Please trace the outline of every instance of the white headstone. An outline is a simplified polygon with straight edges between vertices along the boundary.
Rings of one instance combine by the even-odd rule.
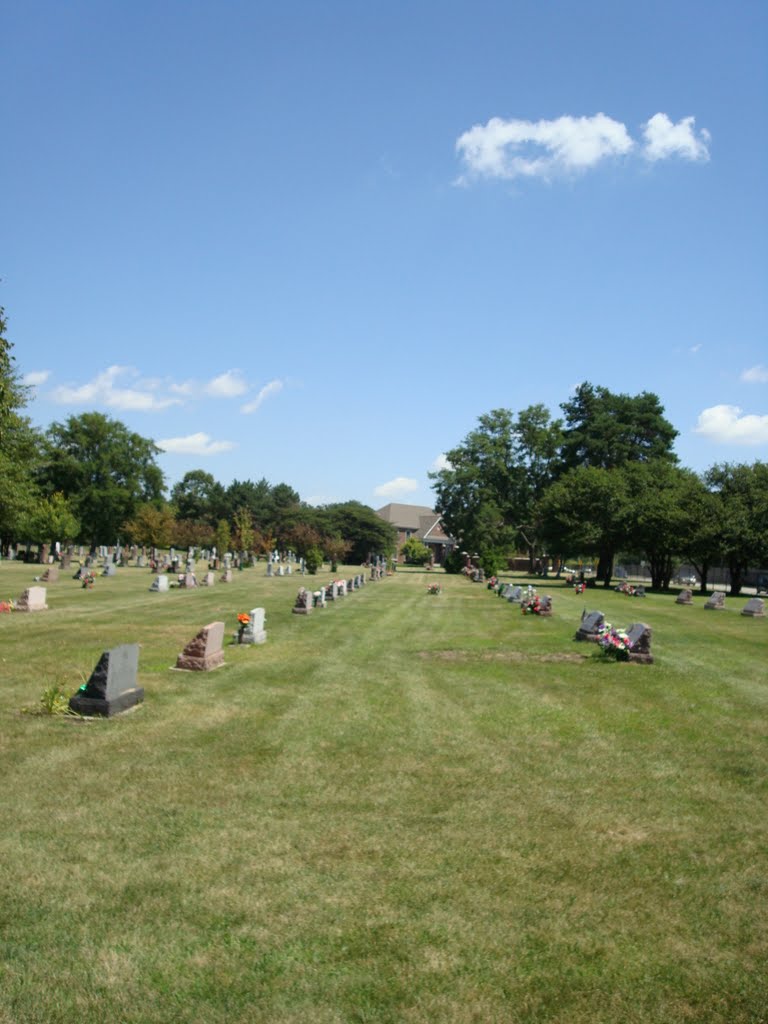
[[[168,578],[166,574],[161,574],[156,576],[156,577],[149,589],[152,592],[168,592],[169,588]]]

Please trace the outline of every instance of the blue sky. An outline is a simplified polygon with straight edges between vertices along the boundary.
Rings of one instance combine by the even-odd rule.
[[[306,501],[432,502],[427,473],[490,409],[544,403],[555,413],[581,380],[629,393],[655,391],[680,434],[676,448],[683,464],[701,471],[716,462],[768,459],[768,349],[765,284],[768,279],[768,4],[760,2],[431,2],[75,2],[2,3],[1,101],[4,154],[0,195],[0,294],[20,370],[35,387],[28,412],[41,427],[90,410],[104,411],[159,444],[169,485],[199,467],[226,485],[234,478],[290,483]]]

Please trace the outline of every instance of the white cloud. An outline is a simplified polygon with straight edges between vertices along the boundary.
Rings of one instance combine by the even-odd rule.
[[[719,405],[705,409],[700,413],[694,432],[717,442],[740,444],[761,444],[768,443],[768,415],[742,415],[742,411],[739,407],[730,405]]]
[[[601,113],[589,117],[564,116],[554,120],[531,121],[493,117],[484,125],[475,125],[459,137],[455,146],[471,177],[485,177],[511,179],[518,177],[550,177],[560,174],[585,170],[595,166],[603,159],[628,154],[634,145],[625,125]]]
[[[46,382],[50,375],[50,371],[46,370],[41,371],[31,371],[24,375],[22,379],[22,384],[28,386],[38,386]]]
[[[283,382],[279,380],[273,380],[260,389],[255,399],[241,406],[241,412],[247,414],[255,412],[267,398],[274,394],[279,393],[283,388]]]
[[[444,470],[450,470],[452,467],[445,454],[446,453],[440,453],[435,459],[432,464],[431,469],[432,471],[437,472]]]
[[[239,396],[245,393],[248,389],[248,385],[242,378],[240,370],[230,370],[210,380],[204,387],[205,393],[213,397],[229,398]]]
[[[698,353],[701,349],[702,347],[701,342],[690,347],[689,350],[690,353],[694,354]]]
[[[702,130],[697,134],[694,127],[696,118],[689,116],[674,124],[666,114],[659,112],[650,118],[643,126],[642,131],[645,142],[642,155],[652,162],[676,156],[693,161],[707,161],[709,157],[708,144],[711,137],[708,131]]]
[[[417,490],[418,488],[418,482],[414,479],[401,476],[374,488],[374,495],[380,497],[399,497]]]
[[[144,389],[145,385],[135,369],[129,367],[111,366],[87,383],[79,386],[61,386],[55,389],[52,394],[53,400],[60,404],[87,405],[100,404],[114,409],[139,411],[155,411],[181,404],[180,398],[159,398]],[[127,376],[133,379],[134,387],[119,387],[115,384],[119,379]]]
[[[742,381],[750,383],[768,383],[768,368],[762,365],[756,365],[742,372],[741,377]]]
[[[179,454],[191,454],[203,456],[213,455],[232,450],[236,446],[235,442],[227,441],[212,441],[209,434],[201,432],[182,437],[166,439],[157,441],[157,447],[168,453]]]

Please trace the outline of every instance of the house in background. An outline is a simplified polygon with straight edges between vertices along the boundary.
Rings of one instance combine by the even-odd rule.
[[[443,529],[441,516],[429,507],[395,503],[391,503],[375,511],[381,518],[395,526],[398,532],[397,547],[399,561],[403,561],[400,551],[406,540],[415,537],[430,548],[435,564],[442,564],[445,556],[456,547],[456,542]]]

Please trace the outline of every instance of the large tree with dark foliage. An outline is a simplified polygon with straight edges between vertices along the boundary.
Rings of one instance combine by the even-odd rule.
[[[660,460],[675,463],[677,458],[671,449],[678,432],[664,416],[664,410],[657,395],[643,391],[639,395],[615,394],[606,388],[585,382],[578,386],[572,398],[560,405],[565,417],[561,451],[561,458],[564,469],[588,466],[609,469],[623,466],[631,462]]]
[[[0,306],[0,542],[7,543],[13,540],[27,540],[19,535],[19,529],[35,505],[37,491],[34,481],[34,472],[39,461],[40,435],[22,413],[28,399],[29,389],[23,385],[16,367],[12,344],[6,336],[6,321],[4,309]]]
[[[705,474],[705,480],[719,502],[719,518],[717,532],[720,554],[730,573],[730,590],[732,594],[740,594],[745,574],[750,567],[761,567],[768,564],[768,464],[761,462],[750,464],[723,464],[714,466]]]
[[[72,416],[64,423],[53,423],[46,434],[45,458],[40,477],[41,486],[48,492],[60,491],[67,497],[81,525],[79,540],[90,544],[111,543],[118,539],[122,525],[132,518],[141,504],[147,502],[161,503],[163,493],[163,475],[155,460],[160,451],[152,441],[132,432],[122,423],[97,412],[90,412],[77,416]]]

